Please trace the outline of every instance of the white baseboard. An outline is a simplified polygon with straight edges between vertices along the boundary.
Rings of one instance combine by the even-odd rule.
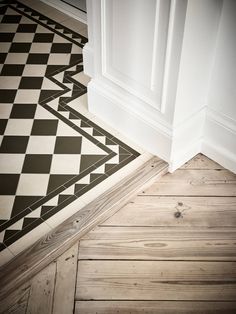
[[[83,48],[83,57],[84,73],[90,77],[93,77],[94,75],[94,55],[92,47],[88,44],[90,43],[86,43],[84,47]]]
[[[231,118],[224,115],[219,112],[208,109],[207,114],[204,133],[204,139],[202,145],[202,153],[208,157],[212,159],[227,169],[228,169],[236,174],[236,121],[232,120]]]
[[[183,121],[177,126],[173,126],[172,146],[170,159],[169,164],[169,172],[173,172],[196,155],[201,152],[201,146],[205,121],[206,107],[202,105],[202,108]]]
[[[105,84],[99,83],[93,80],[88,85],[88,101],[89,111],[91,112],[120,132],[120,133],[129,138],[135,143],[144,149],[168,162],[171,148],[171,134],[166,132],[167,127],[155,125],[149,121],[147,117],[140,115],[132,110],[133,107],[128,98],[124,98],[124,95],[113,90]]]

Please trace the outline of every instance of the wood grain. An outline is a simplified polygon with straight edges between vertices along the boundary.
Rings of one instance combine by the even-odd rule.
[[[106,192],[80,210],[74,215],[68,219],[62,224],[46,235],[19,255],[9,263],[0,269],[0,280],[1,284],[0,291],[0,300],[2,299],[12,291],[28,280],[34,275],[76,243],[82,236],[96,225],[112,215],[128,202],[143,186],[151,184],[153,180],[163,175],[167,170],[168,164],[156,156],[139,167],[136,171],[125,178]]]
[[[180,169],[217,169],[224,169],[222,166],[212,160],[208,158],[202,154],[197,154],[196,156],[189,161],[184,164]]]
[[[74,304],[75,287],[76,279],[77,264],[78,252],[78,244],[75,245],[58,258],[56,262],[56,275],[54,295],[53,306],[53,314],[73,314]]]
[[[225,230],[221,230],[197,228],[192,228],[180,230],[179,228],[166,229],[162,229],[154,227],[134,227],[130,228],[124,227],[100,227],[86,235],[80,242],[79,260],[93,259],[108,260],[112,259],[117,260],[185,260],[230,261],[236,261],[236,232],[235,228]]]
[[[28,300],[31,286],[31,282],[27,282],[4,299],[0,302],[0,313],[11,314],[15,313],[16,314],[25,314],[27,309]]]
[[[33,278],[32,281],[29,299],[27,310],[26,314],[41,314],[43,313],[48,314],[52,313],[53,298],[56,270],[56,263],[51,263]]]
[[[220,300],[234,301],[236,293],[236,263],[232,262],[208,262],[152,261],[80,261],[78,269],[76,300],[174,300],[185,300],[206,301]]]
[[[77,301],[75,304],[75,314],[132,314],[142,314],[146,313],[151,314],[206,314],[235,314],[236,310],[236,302],[196,302],[167,301],[140,301],[134,300],[136,301]]]
[[[236,196],[236,175],[231,172],[227,170],[192,170],[180,169],[175,172],[171,174],[169,173],[161,178],[160,180],[142,192],[141,194],[146,195],[174,195],[197,196]]]
[[[102,225],[115,226],[136,226],[183,227],[193,227],[197,226],[212,227],[234,227],[236,224],[236,197],[181,197],[140,196],[135,198],[114,215],[104,222]],[[181,213],[180,217],[176,218],[176,211]]]

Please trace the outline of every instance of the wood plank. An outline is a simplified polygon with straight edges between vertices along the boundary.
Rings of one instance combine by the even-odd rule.
[[[75,245],[58,258],[56,262],[56,280],[54,293],[53,308],[53,314],[72,314],[74,309],[74,297],[75,293],[76,275],[77,268],[78,250],[78,244]]]
[[[179,230],[179,228],[165,229],[153,227],[100,227],[89,233],[80,240],[79,260],[92,259],[98,259],[105,260],[109,259],[120,260],[193,260],[224,261],[236,261],[236,229],[221,230],[196,228]]]
[[[180,169],[224,169],[222,166],[202,154],[197,154],[196,156],[189,161],[184,164]]]
[[[145,190],[142,191],[141,195],[174,195],[197,196],[236,196],[236,175],[231,172],[227,170],[193,170],[179,169],[173,173],[169,173],[164,176],[157,182]]]
[[[79,240],[82,236],[96,225],[109,217],[126,204],[137,192],[141,190],[144,185],[149,185],[157,178],[166,173],[168,166],[166,162],[156,157],[154,157],[145,163],[128,176],[106,192],[80,210],[51,232],[43,237],[38,241],[19,255],[5,266],[1,267],[0,274],[1,287],[0,288],[0,300],[2,299],[17,287],[25,282],[68,249]]]
[[[56,267],[56,263],[51,263],[33,278],[32,281],[29,300],[26,314],[41,314],[43,313],[48,314],[52,313],[53,297],[55,283]]]
[[[201,301],[205,300],[214,301],[235,301],[236,289],[236,263],[232,262],[205,262],[153,261],[80,261],[78,265],[78,271],[76,295],[76,300],[151,300],[155,301],[160,300],[190,300]]]
[[[148,196],[140,196],[135,198],[114,215],[107,220],[101,225],[106,226],[135,226],[184,227],[195,227],[199,226],[210,227],[236,227],[236,197],[170,197]],[[178,217],[175,216],[178,211],[182,214]]]
[[[236,314],[236,302],[195,302],[167,301],[138,301],[77,301],[75,304],[75,314],[115,314],[113,313],[122,314],[142,314],[146,313],[151,314],[197,314],[201,313],[208,314],[224,314]]]
[[[26,313],[29,296],[31,286],[31,282],[27,282],[19,288],[17,289],[7,297],[3,300],[0,303],[0,313],[11,314],[15,313],[16,314],[24,314]]]

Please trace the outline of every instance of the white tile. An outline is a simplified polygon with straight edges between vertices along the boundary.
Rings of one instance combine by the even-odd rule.
[[[55,116],[50,112],[46,109],[40,105],[38,105],[36,109],[36,110],[34,118],[37,119],[45,119],[49,120],[51,119],[55,119]],[[56,102],[58,102],[57,98],[55,101]],[[50,104],[49,102],[48,104]]]
[[[5,135],[30,135],[32,127],[33,121],[32,119],[9,119],[5,130]]]
[[[12,109],[12,105],[10,104],[0,103],[0,118],[3,119],[8,119],[10,115]]]
[[[58,154],[60,155],[55,154],[52,159],[51,170],[50,168],[50,173],[55,174],[79,174],[80,164],[80,160],[81,156],[76,154],[74,155]]]
[[[91,119],[94,116],[88,110],[88,104],[87,97],[87,93],[75,99],[68,104],[68,106],[74,109],[80,113]]]
[[[83,53],[82,48],[74,44],[73,43],[71,53],[78,54],[82,54]]]
[[[16,193],[16,195],[35,195],[44,196],[46,195],[49,178],[49,174],[21,174],[20,177]]]
[[[59,121],[58,124],[57,132],[57,136],[79,136],[81,135],[77,132],[79,131],[74,130],[73,128],[69,126],[65,123],[61,121]]]
[[[35,42],[37,43],[32,43],[30,51],[30,53],[49,53],[51,49],[51,43],[39,43]]]
[[[46,72],[47,66],[45,65],[36,65],[26,64],[24,68],[23,75],[24,76],[44,76]]]
[[[51,80],[46,77],[44,77],[43,82],[41,89],[44,90],[63,90],[62,87],[61,87],[55,83]]]
[[[90,141],[83,137],[81,148],[81,154],[88,155],[107,155],[107,153],[102,149]]]
[[[0,154],[0,173],[19,173],[21,172],[25,156],[24,154]],[[1,205],[1,201],[0,199],[0,203]],[[1,212],[0,214],[1,216]]]
[[[41,25],[37,25],[36,33],[52,33],[52,31]]]
[[[80,200],[81,199],[77,199],[64,208],[56,214],[48,219],[47,218],[46,222],[51,228],[55,228],[56,227],[74,214],[78,212],[79,210],[85,206],[85,203]]]
[[[47,64],[50,65],[68,65],[70,60],[70,54],[51,53],[49,57],[48,62]]]
[[[68,40],[63,37],[59,35],[55,34],[53,39],[53,43],[68,43]]]
[[[46,234],[51,231],[51,229],[46,223],[42,223],[37,227],[9,246],[8,249],[15,255],[19,254],[21,252],[26,249],[31,245],[33,244],[42,237]]]
[[[11,213],[14,202],[15,196],[3,195],[1,195],[0,198],[0,219],[6,220],[10,218],[11,217]]]
[[[13,102],[18,103],[38,103],[40,92],[40,90],[35,90],[29,89],[31,90],[24,89],[24,90],[19,89],[16,94],[15,101]]]
[[[13,39],[13,42],[32,42],[35,34],[33,33],[16,33]]]
[[[54,150],[55,143],[56,137],[54,136],[30,136],[30,138],[28,144],[26,153],[29,154],[53,154]]]
[[[0,51],[1,53],[8,52],[11,45],[11,43],[6,42],[8,43],[1,42],[0,49]]]
[[[25,64],[27,60],[28,56],[28,54],[26,53],[8,53],[7,57],[4,63],[7,64]]]
[[[6,248],[5,250],[4,248],[4,250],[0,252],[0,266],[2,266],[11,260],[14,256],[10,250]]]
[[[87,86],[89,82],[91,79],[91,78],[82,72],[78,73],[77,74],[72,76],[74,80],[75,79],[76,80],[85,86]]]
[[[17,89],[19,86],[19,82],[20,84],[21,77],[13,76],[0,76],[0,83],[1,89]]]
[[[20,23],[23,24],[32,24],[32,20],[25,16],[22,16]]]
[[[17,28],[18,28],[18,24],[8,23],[1,23],[0,26],[0,31],[1,33],[8,32],[16,32]]]

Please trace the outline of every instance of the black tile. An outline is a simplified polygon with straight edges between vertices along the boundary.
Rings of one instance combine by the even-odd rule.
[[[18,215],[23,211],[25,212],[25,209],[29,207],[29,206],[33,204],[37,201],[43,197],[40,196],[16,196],[14,202],[12,210],[11,217],[12,218]]]
[[[74,175],[64,175],[56,174],[54,175],[50,175],[48,187],[47,192],[47,194],[51,192],[59,187],[63,185],[68,181],[75,177]]]
[[[19,85],[19,89],[41,89],[41,88],[43,81],[43,77],[22,77],[22,78]]]
[[[70,43],[53,43],[51,47],[51,53],[69,53],[71,52],[72,44]]]
[[[25,53],[30,51],[31,45],[31,43],[12,43],[12,44],[10,48],[9,52],[16,52],[21,53],[25,52]]]
[[[17,29],[17,32],[24,33],[33,33],[35,32],[37,28],[37,24],[20,24]]]
[[[79,154],[81,153],[81,149],[82,137],[71,137],[67,136],[69,137],[57,137],[56,140],[55,146],[54,153],[59,154]]]
[[[1,23],[19,23],[22,17],[21,15],[5,15],[1,21]]]
[[[24,68],[24,65],[20,64],[22,65],[12,64],[7,64],[3,66],[1,73],[2,76],[21,76],[23,72]]]
[[[106,156],[102,155],[83,155],[81,156],[80,165],[80,172],[84,172],[83,171],[97,163],[97,162],[101,160]]]
[[[35,35],[33,41],[34,42],[39,42],[44,43],[51,42],[49,43],[53,42],[54,34],[52,33],[53,34],[43,33],[38,33],[36,34]]]
[[[58,120],[47,120],[39,119],[34,121],[31,134],[34,135],[43,135],[47,136],[52,135],[56,135],[57,131]]]
[[[30,53],[28,56],[28,58],[26,63],[29,64],[47,64],[48,58],[49,58],[49,54],[37,53]]]
[[[30,119],[34,117],[37,106],[36,104],[14,104],[11,111],[10,118],[11,118],[18,119],[16,118],[23,119]]]
[[[70,64],[74,64],[75,63],[83,61],[82,60],[82,54],[71,54],[70,60]]]
[[[18,174],[0,174],[0,195],[15,195],[19,179],[20,175]]]
[[[24,163],[23,166],[22,173],[49,173],[50,171],[52,156],[53,155],[39,154],[27,154],[25,157]]]
[[[0,42],[12,42],[13,39],[15,35],[15,33],[0,33]]]
[[[0,153],[25,153],[27,146],[29,138],[28,136],[4,136],[2,142],[0,149]]]
[[[0,92],[0,102],[3,103],[12,103],[14,102],[17,91],[17,90],[6,89],[6,90],[1,89]]]
[[[7,55],[7,53],[0,53],[0,64],[3,64],[5,62]]]
[[[8,121],[7,119],[0,119],[0,134],[3,135],[5,131],[6,126]]]

